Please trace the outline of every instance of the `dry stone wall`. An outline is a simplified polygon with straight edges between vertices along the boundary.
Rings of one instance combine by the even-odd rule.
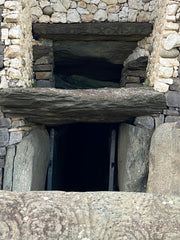
[[[26,87],[31,85],[33,80],[32,63],[32,26],[31,22],[29,0],[18,1],[20,0],[11,1],[7,1],[1,0],[0,2],[0,6],[3,10],[2,15],[3,19],[1,23],[1,41],[5,46],[4,53],[4,57],[3,68],[0,72],[1,80],[0,84],[0,88],[17,87]]]
[[[31,9],[33,22],[48,23],[64,23],[91,22],[96,21],[101,22],[105,21],[112,22],[153,22],[156,16],[158,1],[154,0],[92,0],[81,0],[83,1],[67,0],[32,0],[31,3]]]

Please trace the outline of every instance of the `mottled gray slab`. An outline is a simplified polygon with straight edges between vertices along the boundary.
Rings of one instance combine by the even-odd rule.
[[[156,92],[150,88],[105,88],[99,89],[77,90],[50,89],[48,88],[26,88],[22,89],[18,88],[19,89],[4,89],[0,90],[0,105],[4,106],[4,112],[15,116],[24,117],[33,122],[50,125],[55,125],[79,122],[118,122],[126,120],[132,117],[139,116],[150,115],[154,113],[161,113],[166,107],[165,97],[163,93]]]
[[[0,192],[0,232],[1,240],[54,240],[119,240],[123,239],[134,240],[155,240],[159,239],[168,240],[176,240],[180,239],[180,198],[171,196],[164,196],[139,193],[108,192],[80,193],[50,192],[28,192],[24,193]]]

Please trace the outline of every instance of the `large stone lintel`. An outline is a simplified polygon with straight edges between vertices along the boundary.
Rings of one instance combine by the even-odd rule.
[[[113,40],[136,41],[140,40],[149,35],[152,31],[152,24],[148,23],[136,23],[138,22],[131,23],[127,22],[101,23],[97,23],[87,23],[65,24],[55,24],[33,23],[33,33],[39,37],[52,39],[57,41],[58,40]]]
[[[1,239],[11,239],[15,240],[24,239],[46,239],[50,240],[57,239],[67,240],[88,239],[94,240],[137,239],[180,239],[180,220],[179,216],[180,208],[180,198],[172,196],[165,196],[140,193],[106,192],[75,193],[57,192],[30,192],[16,193],[0,191],[0,231]]]
[[[67,90],[47,88],[46,89],[34,88],[17,89],[14,88],[10,89],[0,89],[0,106],[4,107],[4,112],[10,116],[19,116],[27,118],[27,120],[37,123],[52,125],[56,125],[80,122],[100,122],[104,123],[111,122],[120,122],[131,118],[131,117],[161,113],[164,108],[166,108],[165,98],[164,94],[155,91],[147,88],[115,88],[90,89],[86,90]]]

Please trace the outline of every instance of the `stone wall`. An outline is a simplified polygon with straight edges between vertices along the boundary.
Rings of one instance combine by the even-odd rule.
[[[3,19],[1,23],[1,40],[5,46],[4,53],[4,67],[2,71],[1,69],[0,75],[1,77],[0,88],[17,87],[24,87],[31,86],[33,81],[32,62],[32,28],[29,2],[28,0],[18,1],[20,0],[12,1],[8,1],[0,0],[0,7],[3,8],[3,14],[2,12]]]
[[[91,22],[96,21],[101,22],[105,21],[112,22],[153,22],[156,16],[156,11],[158,8],[159,1],[153,0],[91,0],[74,1],[66,0],[56,0],[52,1],[44,0],[32,0],[31,3],[31,9],[33,22],[48,23],[64,23]]]

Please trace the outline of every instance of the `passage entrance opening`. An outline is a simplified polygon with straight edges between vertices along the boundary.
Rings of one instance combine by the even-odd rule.
[[[113,124],[87,123],[78,123],[74,124],[64,125],[51,129],[51,164],[48,171],[47,188],[49,190],[76,191],[100,191],[117,190],[116,175],[117,177],[116,166],[116,145],[116,137],[115,132],[116,126]]]

